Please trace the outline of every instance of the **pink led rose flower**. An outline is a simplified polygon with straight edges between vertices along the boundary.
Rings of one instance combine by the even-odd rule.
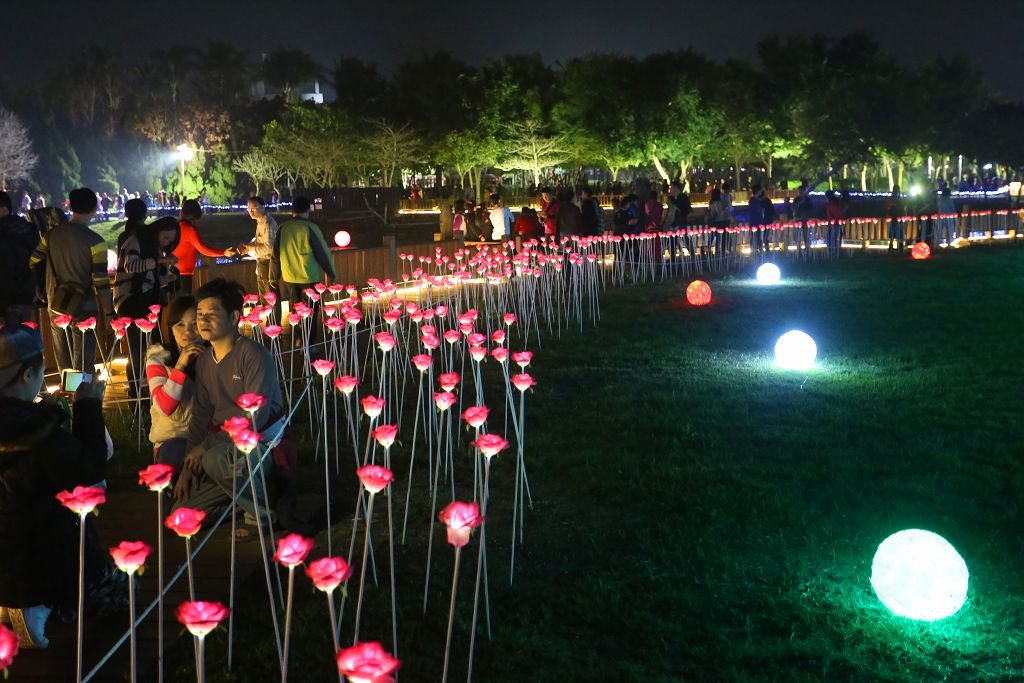
[[[386,488],[393,479],[393,473],[389,470],[381,466],[373,465],[366,465],[357,469],[357,475],[364,487],[371,493],[377,493]]]
[[[442,510],[438,518],[447,528],[448,543],[456,547],[461,548],[468,544],[472,529],[480,526],[482,522],[479,505],[475,503],[464,503],[456,501],[451,503]]]

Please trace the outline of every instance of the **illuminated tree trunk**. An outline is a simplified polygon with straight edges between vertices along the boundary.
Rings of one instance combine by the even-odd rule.
[[[654,164],[657,171],[663,180],[669,181],[670,179],[660,160],[657,156],[652,154],[651,159]]]
[[[865,161],[862,166],[860,179],[861,189],[862,192],[867,192],[867,188],[866,179],[867,175],[868,165]]]
[[[905,166],[903,160],[898,160],[898,184],[902,191],[903,187],[903,178]]]

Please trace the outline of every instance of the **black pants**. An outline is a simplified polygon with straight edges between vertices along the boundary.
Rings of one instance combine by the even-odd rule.
[[[134,323],[128,327],[125,339],[129,352],[130,361],[127,368],[127,373],[129,384],[129,396],[146,396],[145,359],[145,336]],[[154,301],[147,295],[132,295],[121,302],[116,311],[118,317],[130,317],[134,320],[147,317],[150,313],[149,307]]]
[[[314,288],[314,283],[292,283],[283,281],[279,283],[280,297],[285,300],[289,301],[292,308],[298,302],[302,302],[310,306],[313,310],[313,314],[307,324],[310,325],[311,334],[307,342],[311,349],[311,357],[319,357],[323,356],[323,349],[315,348],[322,338],[322,325],[318,315],[320,309],[319,302],[312,302],[304,293],[304,289]],[[302,334],[299,330],[294,333],[296,338],[302,338]]]

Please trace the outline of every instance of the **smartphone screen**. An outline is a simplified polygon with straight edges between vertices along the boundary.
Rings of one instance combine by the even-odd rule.
[[[64,370],[63,375],[62,390],[71,393],[75,392],[83,382],[87,383],[92,381],[92,375],[88,373],[84,373],[72,370]]]

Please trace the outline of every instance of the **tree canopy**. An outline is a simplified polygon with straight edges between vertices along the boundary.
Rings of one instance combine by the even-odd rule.
[[[762,179],[845,173],[852,167],[863,180],[869,167],[894,180],[934,158],[934,169],[945,169],[956,154],[1013,167],[1024,163],[1015,138],[1021,107],[987,94],[974,67],[963,58],[934,59],[911,67],[860,32],[833,39],[820,36],[773,37],[758,43],[754,59],[715,61],[689,50],[653,54],[641,59],[599,52],[551,67],[537,54],[499,57],[474,67],[446,51],[410,55],[389,77],[358,57],[343,56],[326,69],[301,50],[280,48],[260,61],[225,42],[155,51],[141,63],[131,63],[108,47],[88,47],[35,90],[0,89],[0,103],[22,120],[38,163],[20,182],[54,194],[80,183],[169,189],[180,182],[170,151],[185,143],[199,152],[188,172],[224,200],[261,187],[399,183],[406,172],[429,173],[480,188],[483,173],[515,170],[536,184],[549,180],[556,170],[605,169],[610,180],[627,170],[668,180],[687,176],[696,167],[732,168],[724,173]],[[337,93],[336,101],[320,106],[295,101],[298,90],[324,74]],[[253,83],[260,79],[279,90],[277,98],[255,99]]]

